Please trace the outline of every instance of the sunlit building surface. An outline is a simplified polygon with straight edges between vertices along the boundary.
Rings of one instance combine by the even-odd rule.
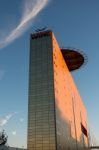
[[[30,54],[29,77],[29,92],[28,115],[28,150],[82,150],[88,147],[88,137],[87,118],[86,109],[84,105],[78,92],[70,72],[71,71],[80,68],[78,63],[78,68],[75,62],[79,61],[83,65],[81,59],[75,60],[69,63],[69,56],[74,56],[71,50],[71,54],[65,53],[65,50],[61,50],[52,31],[44,31],[32,34],[31,33],[30,46]],[[68,63],[66,65],[66,58]],[[79,57],[81,55],[78,53]],[[68,59],[66,56],[68,55]],[[75,63],[73,66],[73,62]]]

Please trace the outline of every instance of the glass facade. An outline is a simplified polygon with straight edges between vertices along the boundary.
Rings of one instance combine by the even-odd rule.
[[[52,43],[51,36],[47,36],[47,35],[42,37],[32,38],[32,34],[31,36],[30,47],[30,61],[29,80],[29,95],[28,114],[28,150],[56,150],[55,130],[55,116],[54,97],[54,84],[53,79],[54,81],[53,74],[53,61]]]

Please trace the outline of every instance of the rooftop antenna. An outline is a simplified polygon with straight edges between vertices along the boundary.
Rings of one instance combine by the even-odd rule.
[[[46,25],[45,27],[36,29],[35,32],[38,32],[36,33],[44,31],[47,29]]]

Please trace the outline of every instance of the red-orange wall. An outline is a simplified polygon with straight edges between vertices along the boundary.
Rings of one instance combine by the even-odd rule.
[[[53,46],[53,56],[54,74],[54,80],[55,98],[55,104],[57,108],[56,113],[56,119],[59,117],[60,117],[65,121],[63,122],[68,122],[70,125],[71,130],[71,134],[72,138],[78,140],[76,141],[80,142],[82,133],[81,128],[81,122],[83,125],[87,130],[88,132],[87,125],[87,116],[86,109],[83,103],[79,93],[76,87],[70,72],[69,71],[67,67],[66,62],[65,62],[60,49],[56,40],[54,34],[52,34]],[[88,144],[88,137],[83,134],[83,139],[86,144],[87,146]],[[60,115],[61,116],[57,116],[57,111],[61,112],[60,113]],[[57,124],[56,122],[56,126],[57,128]]]

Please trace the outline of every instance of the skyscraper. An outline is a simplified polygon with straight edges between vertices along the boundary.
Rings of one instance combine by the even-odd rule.
[[[29,76],[29,91],[28,114],[28,150],[78,150],[85,149],[85,147],[88,147],[88,135],[87,118],[86,109],[77,90],[70,72],[72,70],[79,67],[79,63],[77,66],[77,60],[82,66],[83,58],[81,54],[73,51],[70,53],[64,51],[66,50],[61,50],[52,31],[42,31],[37,33],[31,34],[30,45],[30,53]],[[75,53],[81,59],[69,61],[70,56],[75,56]],[[67,58],[67,63],[66,61]]]

